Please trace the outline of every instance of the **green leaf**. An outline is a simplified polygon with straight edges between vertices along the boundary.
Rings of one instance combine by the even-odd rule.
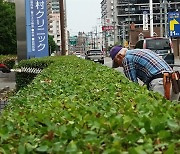
[[[168,120],[168,122],[167,122],[169,127],[174,130],[176,130],[180,129],[180,127],[176,122],[172,120]]]
[[[0,153],[5,154],[6,154],[5,150],[1,147],[0,148]]]
[[[62,146],[63,145],[59,142],[55,142],[57,143],[54,143],[53,150],[56,152],[58,152],[63,149]]]
[[[20,154],[24,154],[25,153],[25,149],[24,145],[19,145],[18,149],[18,153]]]
[[[43,145],[37,148],[38,153],[39,152],[46,152],[48,150],[48,146],[47,145]]]
[[[67,152],[71,153],[72,152],[77,152],[77,147],[75,142],[73,141],[71,141],[68,145],[66,151]]]
[[[160,139],[165,139],[170,137],[171,135],[172,134],[168,131],[165,131],[163,130],[158,133]]]
[[[27,151],[29,152],[33,151],[36,147],[36,145],[34,145],[34,146],[29,143],[27,143],[26,146]]]
[[[129,154],[148,154],[143,150],[142,146],[137,146],[139,147],[132,148],[130,149]]]
[[[168,146],[168,150],[163,154],[174,154],[175,152],[175,144],[173,144],[175,143],[171,144]]]

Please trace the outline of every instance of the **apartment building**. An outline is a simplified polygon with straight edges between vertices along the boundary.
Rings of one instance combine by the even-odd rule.
[[[48,31],[49,35],[53,36],[54,38],[54,40],[58,47],[58,51],[61,51],[61,32],[60,19],[60,15],[59,0],[48,0]],[[64,8],[65,14],[64,12],[65,16],[64,18],[65,26],[65,30],[66,36],[68,36],[67,33],[67,26],[66,9],[66,4],[64,0]],[[66,50],[68,50],[68,37],[66,37]]]
[[[102,46],[103,44],[103,48],[107,48],[109,46],[113,45],[115,41],[115,34],[114,36],[115,29],[115,25],[114,25],[116,21],[114,13],[115,13],[114,4],[114,0],[103,0],[101,3],[101,15],[102,31],[102,39],[104,40]]]
[[[104,20],[107,18],[111,18],[111,25],[114,26],[114,42],[121,42],[121,44],[124,40],[129,43],[130,43],[132,47],[133,47],[136,42],[139,38],[145,37],[149,37],[150,35],[150,28],[149,24],[150,22],[150,18],[149,14],[150,14],[149,0],[103,0],[101,3],[102,19]],[[165,29],[167,25],[167,21],[165,20],[167,16],[165,18],[165,11],[169,12],[180,11],[180,0],[170,0],[172,1],[166,0],[168,1],[160,0],[153,0],[153,20],[154,36],[161,36],[163,32],[163,37],[166,34]],[[146,11],[148,18],[148,29],[144,30],[143,29],[143,15]],[[162,33],[160,29],[161,23],[162,21],[162,28],[163,26]]]

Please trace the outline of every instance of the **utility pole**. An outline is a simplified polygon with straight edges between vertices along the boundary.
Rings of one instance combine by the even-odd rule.
[[[98,48],[98,39],[97,34],[98,34],[97,30],[97,26],[95,26],[95,37],[96,35],[95,39],[95,43],[96,47],[94,48]]]
[[[123,48],[125,45],[125,23],[123,23]]]
[[[108,43],[107,32],[105,29],[103,33],[104,35],[104,39],[105,51],[106,57],[108,53],[107,52],[108,48],[107,50],[108,46]],[[105,15],[103,18],[104,18],[103,26],[107,27],[105,26],[107,26],[106,21]]]
[[[167,0],[164,0],[164,13],[165,27],[165,37],[167,37]]]
[[[162,13],[163,3],[162,5],[162,0],[160,0],[160,37],[163,37],[163,31],[162,18],[163,18]]]
[[[115,32],[116,28],[115,15],[115,0],[113,0],[113,22],[114,36],[114,46],[116,42],[116,33]]]
[[[150,36],[153,37],[153,32],[154,34],[153,30],[154,32],[153,27],[153,1],[151,0],[149,0],[149,3],[150,7],[149,5],[150,9]]]
[[[59,0],[60,15],[60,19],[61,31],[61,51],[62,49],[61,53],[62,55],[66,55],[66,44],[65,37],[66,39],[65,32],[65,26],[64,17],[65,19],[64,10],[64,0]]]
[[[92,50],[94,46],[93,41],[94,43],[93,38],[93,32],[91,30],[90,34],[91,38],[91,42]]]
[[[128,42],[129,40],[128,46],[130,44],[131,40],[130,39],[130,0],[128,0]],[[130,47],[131,46],[129,46],[129,47]]]

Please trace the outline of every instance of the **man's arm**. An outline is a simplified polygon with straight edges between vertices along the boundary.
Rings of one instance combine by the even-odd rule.
[[[137,79],[135,66],[133,62],[129,60],[127,60],[129,59],[125,57],[123,60],[123,63],[122,63],[125,76],[129,79],[134,82],[137,82],[138,84],[138,79]]]

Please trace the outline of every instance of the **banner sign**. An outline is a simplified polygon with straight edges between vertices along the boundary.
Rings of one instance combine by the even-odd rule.
[[[76,45],[77,43],[77,36],[72,36],[71,38],[70,36],[69,43],[71,45]]]
[[[114,26],[102,26],[102,31],[105,31],[114,30]]]
[[[27,57],[28,59],[34,57],[42,57],[47,56],[49,55],[48,46],[48,36],[47,17],[47,1],[45,0],[26,0],[26,7],[27,11],[26,12],[27,30],[27,46],[28,50]]]
[[[169,31],[169,36],[172,37],[180,37],[180,12],[169,12],[168,15]]]
[[[144,11],[143,14],[143,30],[146,30],[144,31],[148,30],[148,15],[146,11]]]

